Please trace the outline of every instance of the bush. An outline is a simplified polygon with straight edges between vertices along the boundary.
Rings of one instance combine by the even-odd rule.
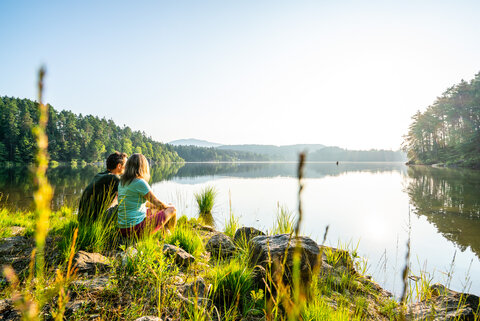
[[[251,302],[251,292],[255,290],[252,275],[252,269],[244,265],[235,260],[233,260],[224,265],[218,265],[211,271],[212,283],[212,290],[210,295],[212,300],[216,306],[228,310],[234,306],[239,306],[239,309],[246,308],[247,302]]]
[[[177,227],[172,234],[168,235],[165,239],[165,243],[175,245],[181,248],[190,254],[196,256],[202,253],[203,249],[203,243],[201,238],[196,231],[182,224]]]

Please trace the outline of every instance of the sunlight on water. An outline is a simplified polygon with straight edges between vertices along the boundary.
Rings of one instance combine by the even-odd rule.
[[[303,195],[304,217],[302,231],[321,243],[326,225],[330,226],[326,245],[347,247],[351,249],[358,247],[358,254],[368,258],[368,273],[389,290],[397,294],[401,291],[401,272],[404,266],[409,227],[411,227],[411,241],[412,247],[411,262],[412,274],[419,275],[422,271],[434,282],[451,283],[452,289],[461,290],[468,286],[467,281],[471,282],[471,292],[480,293],[480,264],[477,256],[468,248],[461,251],[457,245],[447,239],[423,216],[415,214],[415,207],[411,204],[409,195],[406,191],[409,180],[404,166],[394,166],[379,171],[365,170],[348,171],[323,175],[310,169],[315,174],[310,177],[308,166],[306,172],[305,188]],[[172,198],[166,200],[178,204],[179,212],[194,218],[197,210],[193,198],[193,193],[199,191],[206,186],[215,186],[219,191],[217,204],[213,212],[217,228],[221,229],[229,212],[228,192],[231,191],[232,209],[235,215],[240,217],[241,224],[256,227],[266,231],[272,228],[278,204],[286,206],[291,210],[296,210],[298,205],[297,200],[298,182],[292,170],[292,176],[281,172],[277,175],[273,173],[267,177],[260,175],[256,178],[219,175],[183,178],[179,177],[153,185],[156,194]],[[447,276],[455,252],[454,272],[453,279]],[[465,279],[471,263],[470,280]]]

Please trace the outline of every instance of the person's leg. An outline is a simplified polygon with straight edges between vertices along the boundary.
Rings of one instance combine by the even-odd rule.
[[[164,210],[165,212],[165,216],[164,229],[165,229],[171,232],[175,229],[177,220],[176,217],[176,211],[175,207],[171,206],[172,207],[168,207]]]

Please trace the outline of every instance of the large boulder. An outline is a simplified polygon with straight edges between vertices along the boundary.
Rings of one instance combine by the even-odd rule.
[[[184,250],[180,248],[170,244],[164,244],[163,249],[164,254],[168,255],[166,256],[174,257],[175,264],[182,267],[187,267],[191,265],[195,260],[195,257],[190,254]]]
[[[447,320],[457,320],[470,321],[478,320],[479,302],[479,297],[471,294],[456,292],[451,290],[440,284],[433,284],[430,289],[432,295],[430,299],[410,304],[407,309],[406,320],[430,320],[434,321]]]
[[[231,238],[226,235],[222,233],[218,233],[210,238],[206,245],[206,250],[211,253],[211,257],[215,259],[222,258],[227,258],[233,255],[237,249]]]
[[[312,274],[322,261],[318,244],[308,237],[298,237],[288,234],[282,234],[270,236],[258,236],[253,238],[250,242],[252,251],[252,255],[250,261],[251,266],[259,265],[264,268],[267,272],[270,271],[274,282],[279,281],[280,276],[285,284],[291,284],[292,280],[293,264],[293,255],[297,248],[297,244],[299,245],[300,257],[300,272],[301,284],[306,285],[311,281]],[[283,262],[285,262],[285,268],[282,269]],[[282,275],[282,271],[286,272]]]
[[[98,253],[90,253],[83,251],[79,251],[76,255],[74,259],[75,264],[74,266],[78,271],[78,273],[83,274],[94,274],[98,272],[105,272],[111,269],[111,264],[109,260],[104,256]]]
[[[248,244],[249,241],[253,238],[257,236],[265,235],[266,234],[259,230],[252,227],[242,227],[236,230],[234,237],[234,242],[237,244],[241,244],[243,243]]]

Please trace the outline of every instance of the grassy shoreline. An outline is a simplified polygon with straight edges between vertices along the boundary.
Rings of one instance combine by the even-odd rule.
[[[63,207],[58,211],[52,212],[45,250],[46,265],[45,276],[46,289],[57,289],[52,293],[46,290],[33,290],[29,285],[32,276],[28,273],[29,255],[21,257],[22,264],[12,263],[21,282],[15,287],[4,280],[0,283],[0,300],[13,298],[18,293],[44,304],[40,314],[40,319],[51,319],[62,310],[68,320],[98,319],[131,320],[147,315],[159,316],[164,320],[264,320],[290,320],[289,312],[284,303],[288,291],[282,294],[269,293],[269,288],[256,286],[253,281],[255,277],[254,268],[248,264],[251,249],[245,244],[238,244],[238,251],[230,259],[213,259],[206,250],[205,246],[210,237],[220,232],[202,224],[201,220],[180,217],[176,231],[172,234],[164,237],[160,234],[151,235],[131,244],[116,238],[115,229],[104,231],[97,227],[84,231],[80,230],[75,240],[76,217],[73,207]],[[303,299],[300,315],[304,320],[402,320],[401,306],[392,296],[367,276],[361,274],[362,269],[347,251],[328,248],[323,253],[324,263],[309,285],[309,296]],[[9,238],[33,240],[36,216],[34,212],[11,212],[6,209],[0,209],[0,245]],[[65,278],[59,283],[59,274],[66,274],[73,254],[81,250],[103,254],[109,263],[107,271],[98,270],[89,275],[78,273]],[[195,257],[194,263],[187,267],[179,266],[172,257],[163,252],[164,244],[171,244],[179,247]],[[272,229],[271,234],[288,232],[293,228],[286,223],[289,213],[284,209],[279,209],[277,230]],[[418,288],[410,290],[409,300],[429,296],[429,284],[423,283],[429,280],[419,280]],[[238,221],[233,217],[226,224],[224,231],[231,236],[238,227]],[[211,290],[206,294],[201,292],[194,286],[199,280]],[[63,305],[58,305],[60,289],[64,289]],[[33,250],[33,242],[25,241],[26,247],[27,252]],[[348,268],[348,261],[355,268],[353,273]]]

